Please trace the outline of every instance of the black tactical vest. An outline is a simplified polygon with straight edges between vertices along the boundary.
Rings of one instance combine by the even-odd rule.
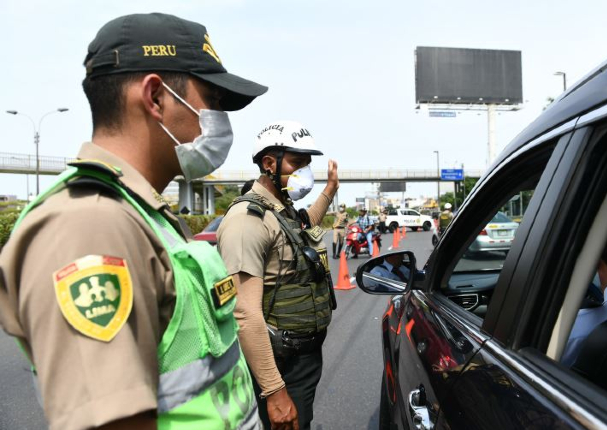
[[[247,193],[246,195],[236,198],[230,206],[245,201],[250,203],[247,208],[249,215],[264,217],[266,211],[270,211],[277,219],[293,250],[294,260],[289,267],[296,267],[291,275],[278,274],[276,282],[273,288],[264,287],[263,302],[263,310],[266,322],[273,327],[298,333],[310,333],[322,331],[329,325],[331,318],[330,288],[326,275],[329,271],[327,251],[322,239],[325,233],[323,229],[318,226],[302,230],[302,222],[298,215],[293,211],[293,218],[284,216],[280,213],[268,202],[260,196],[254,193]],[[308,258],[305,253],[305,247],[310,247],[318,253],[319,262],[315,263]]]

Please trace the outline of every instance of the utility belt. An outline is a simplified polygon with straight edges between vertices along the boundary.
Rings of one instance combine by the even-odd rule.
[[[334,229],[342,229],[342,230],[346,228],[344,227],[336,226],[338,227],[334,227]]]
[[[323,330],[319,332],[309,333],[305,334],[297,333],[291,331],[278,329],[268,327],[268,332],[275,358],[287,358],[299,355],[308,354],[316,351],[320,349],[326,337],[327,330]]]

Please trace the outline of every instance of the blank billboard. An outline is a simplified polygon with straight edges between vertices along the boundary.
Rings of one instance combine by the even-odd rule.
[[[404,192],[407,190],[406,187],[406,182],[382,182],[380,185],[380,191],[383,192]]]
[[[473,49],[430,47],[416,47],[416,103],[499,104],[509,105],[523,103],[522,88],[521,51]]]

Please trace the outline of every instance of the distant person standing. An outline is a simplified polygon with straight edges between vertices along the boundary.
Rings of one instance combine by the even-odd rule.
[[[333,225],[333,243],[332,247],[333,251],[333,259],[339,258],[339,254],[341,253],[345,236],[345,230],[348,224],[348,215],[346,211],[346,205],[342,203],[339,207],[339,212],[335,214],[335,219]]]
[[[380,232],[380,233],[385,234],[387,229],[386,228],[387,212],[384,208],[380,213],[378,218],[379,224],[378,228]]]
[[[452,206],[449,202],[444,205],[444,209],[441,213],[439,217],[439,233],[443,233],[446,228],[448,227],[452,220],[453,219]]]

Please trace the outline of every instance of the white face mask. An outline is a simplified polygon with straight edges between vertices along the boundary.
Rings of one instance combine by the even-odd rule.
[[[283,190],[286,190],[290,198],[294,201],[299,200],[306,196],[312,189],[314,185],[314,178],[313,173],[309,165],[295,171],[290,175],[284,175],[289,177],[287,185]]]
[[[193,142],[185,143],[179,142],[174,136],[163,124],[159,123],[162,128],[176,143],[176,152],[182,171],[187,182],[210,174],[224,163],[227,157],[233,141],[233,135],[231,125],[227,113],[220,111],[202,109],[198,112],[163,82],[164,87],[174,96],[196,114],[199,118],[199,124],[201,128],[201,135],[195,138]]]

